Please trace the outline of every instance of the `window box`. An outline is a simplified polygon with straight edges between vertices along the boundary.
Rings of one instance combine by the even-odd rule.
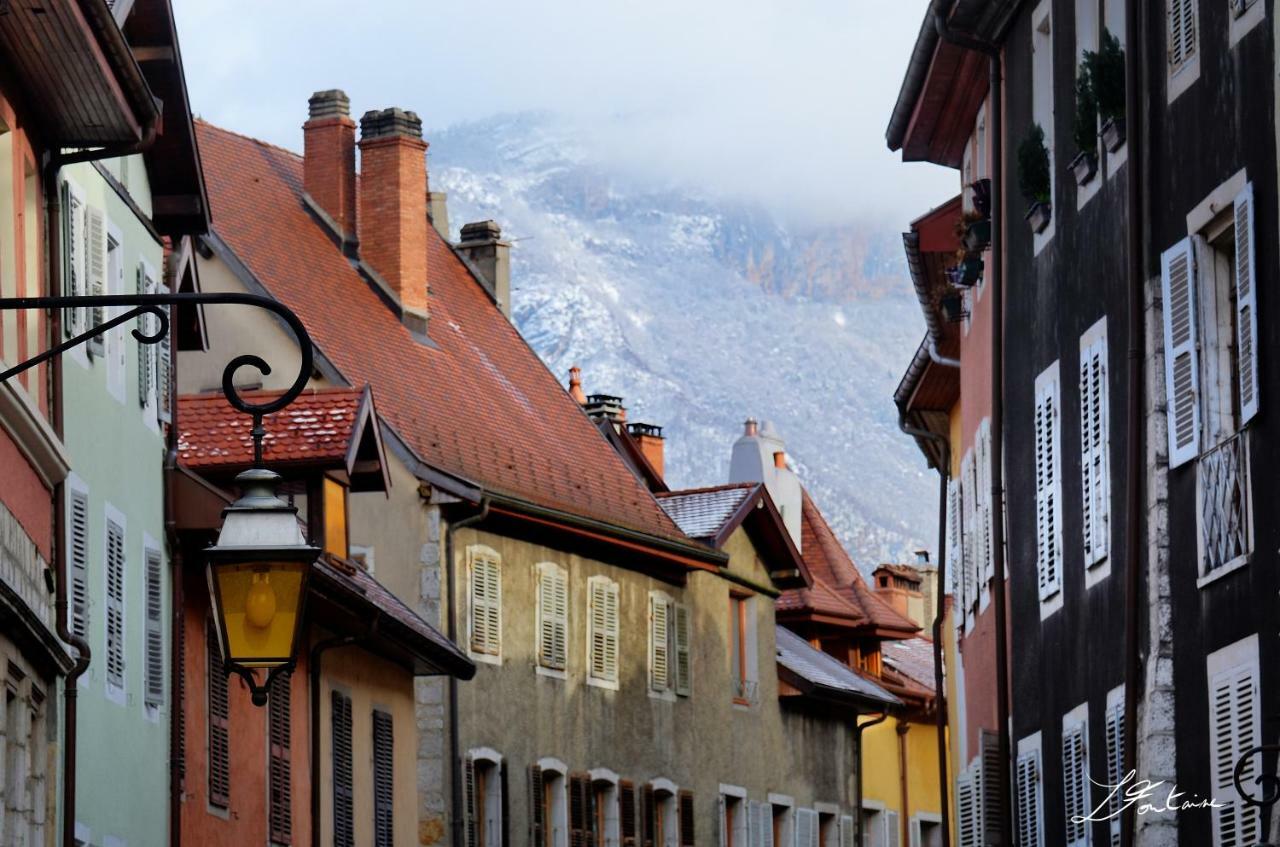
[[[1050,203],[1038,201],[1031,204],[1025,216],[1026,220],[1030,223],[1033,231],[1037,234],[1043,233],[1048,226],[1051,220],[1051,214],[1052,208]]]
[[[1126,141],[1126,125],[1124,117],[1114,117],[1106,120],[1102,126],[1100,135],[1108,152],[1115,153]]]
[[[991,241],[991,222],[989,218],[981,219],[967,222],[962,239],[963,247],[970,253],[977,253],[987,248]],[[971,261],[967,256],[965,262]]]
[[[1085,151],[1076,155],[1069,166],[1079,187],[1089,183],[1097,174],[1097,156],[1091,152]]]

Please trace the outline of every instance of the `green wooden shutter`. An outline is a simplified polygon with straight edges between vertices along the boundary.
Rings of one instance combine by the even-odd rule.
[[[164,704],[165,689],[163,576],[162,558],[159,550],[148,548],[144,551],[145,561],[145,658],[144,667],[146,704],[154,706]]]
[[[89,500],[87,492],[69,487],[70,502],[68,528],[70,537],[68,547],[71,569],[71,605],[70,628],[73,633],[82,638],[87,638],[89,621],[88,586]]]

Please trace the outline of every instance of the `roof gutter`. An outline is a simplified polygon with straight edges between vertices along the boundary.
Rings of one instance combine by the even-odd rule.
[[[936,309],[933,305],[929,290],[929,282],[922,265],[919,246],[919,234],[913,231],[903,234],[904,250],[907,258],[909,273],[926,322],[927,331],[924,346],[932,362],[944,366],[959,368],[961,364],[959,359],[942,356],[937,349],[937,343],[942,334],[941,321]]]

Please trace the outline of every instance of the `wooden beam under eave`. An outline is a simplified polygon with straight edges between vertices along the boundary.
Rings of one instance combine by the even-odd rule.
[[[154,218],[181,216],[200,216],[203,212],[202,200],[198,194],[185,194],[183,195],[152,195],[152,214]]]
[[[174,51],[171,45],[158,45],[154,46],[134,46],[132,50],[136,61],[140,63],[151,62],[175,62],[175,56]]]

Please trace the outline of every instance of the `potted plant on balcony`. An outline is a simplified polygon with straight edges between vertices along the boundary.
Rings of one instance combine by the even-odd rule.
[[[1078,185],[1083,186],[1093,179],[1097,171],[1097,130],[1098,110],[1092,75],[1092,69],[1095,63],[1091,58],[1094,54],[1087,51],[1077,70],[1073,136],[1078,152],[1069,165]]]
[[[962,322],[968,316],[968,312],[964,309],[963,295],[961,291],[952,288],[940,298],[939,304],[945,320],[952,323]]]
[[[1041,233],[1046,229],[1051,219],[1051,177],[1048,151],[1045,145],[1043,128],[1034,123],[1018,148],[1018,173],[1020,190],[1030,205],[1026,217],[1034,232]]]
[[[991,238],[991,219],[976,209],[964,212],[957,225],[957,234],[962,245],[961,253],[978,253],[985,249],[989,246]]]
[[[1090,54],[1092,84],[1095,95],[1098,114],[1102,121],[1101,136],[1108,152],[1116,152],[1126,139],[1125,114],[1125,54],[1116,36],[1105,29],[1102,33],[1099,52]]]

